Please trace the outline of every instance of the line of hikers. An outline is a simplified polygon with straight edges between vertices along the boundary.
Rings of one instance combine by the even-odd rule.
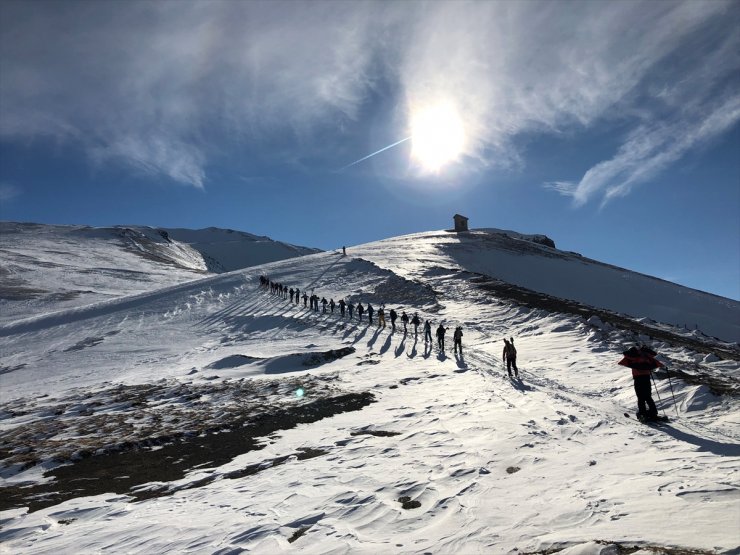
[[[299,304],[302,298],[304,307],[317,312],[328,313],[334,313],[337,306],[343,319],[347,313],[351,321],[356,312],[358,321],[362,322],[363,314],[367,314],[369,325],[373,325],[373,317],[376,311],[369,302],[365,308],[360,301],[356,305],[341,298],[337,304],[333,298],[327,299],[314,294],[309,295],[304,291],[301,298],[300,289],[271,281],[265,276],[259,276],[261,288],[268,290],[272,294],[285,299],[289,298],[291,303]],[[416,311],[411,319],[405,311],[401,311],[400,319],[403,326],[403,335],[407,335],[409,322],[414,328],[414,337],[418,338],[419,329],[422,321]],[[463,334],[461,326],[457,326],[453,334],[454,352],[462,357],[462,340]],[[445,350],[444,338],[448,329],[441,322],[436,329],[437,343],[441,352]],[[423,324],[424,342],[432,343],[432,321],[428,319]],[[378,328],[386,328],[385,306],[383,305],[377,309]],[[393,334],[396,330],[396,322],[399,317],[398,312],[394,309],[390,309],[388,313]]]

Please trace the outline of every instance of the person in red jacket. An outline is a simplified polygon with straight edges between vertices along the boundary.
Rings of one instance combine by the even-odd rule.
[[[618,364],[631,368],[634,382],[634,387],[637,398],[638,408],[637,416],[639,420],[653,421],[657,420],[658,414],[656,406],[651,395],[651,371],[664,365],[655,358],[657,353],[644,345],[640,347],[632,347],[623,353],[624,357]]]

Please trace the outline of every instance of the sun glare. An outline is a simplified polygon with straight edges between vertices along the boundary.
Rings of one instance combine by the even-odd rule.
[[[449,162],[456,160],[462,152],[464,145],[464,133],[462,121],[455,107],[450,103],[445,102],[424,108],[414,112],[411,119],[412,158],[419,162],[424,169],[433,172],[438,172],[442,166]]]

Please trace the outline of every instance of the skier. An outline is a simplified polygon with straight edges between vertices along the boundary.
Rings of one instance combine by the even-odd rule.
[[[367,311],[369,320],[369,324],[372,325],[372,319],[374,310],[372,306],[368,303],[367,307]]]
[[[444,352],[444,337],[447,330],[448,329],[444,327],[442,323],[441,322],[438,328],[437,327],[436,333],[438,340],[438,346],[440,350],[440,351]]]
[[[340,299],[339,304],[341,316],[343,319],[345,315],[345,308],[346,304],[344,300],[345,299]]]
[[[378,310],[378,327],[380,327],[385,328],[386,324],[385,319],[385,315],[383,306],[381,306]]]
[[[503,359],[506,364],[507,370],[509,377],[512,377],[512,366],[515,372],[515,376],[518,377],[518,369],[516,363],[517,352],[514,343],[513,337],[508,341],[504,338],[505,345],[503,351]]]
[[[361,322],[362,321],[362,317],[364,310],[364,309],[361,303],[358,302],[357,309],[358,316],[358,320]]]
[[[430,320],[426,320],[424,326],[425,337],[424,339],[425,343],[429,342],[430,344],[432,341],[431,326],[431,322]]]
[[[459,349],[460,356],[462,356],[462,338],[463,334],[462,329],[459,325],[455,330],[453,335],[454,351],[456,355]]]
[[[390,313],[390,317],[392,328],[392,332],[395,333],[395,323],[397,318],[397,314],[395,310],[391,309],[389,315]]]
[[[407,314],[403,310],[401,318],[404,328],[404,337],[407,333],[407,325],[409,321],[409,318]]]
[[[418,313],[415,313],[414,316],[411,321],[414,324],[415,340],[418,336],[418,326],[419,326],[421,322],[418,316]]]
[[[664,366],[654,357],[658,354],[643,344],[640,348],[632,347],[623,353],[624,357],[618,364],[632,368],[632,372],[635,392],[637,397],[638,407],[637,418],[641,420],[650,422],[658,420],[658,412],[651,395],[651,371],[656,368]]]

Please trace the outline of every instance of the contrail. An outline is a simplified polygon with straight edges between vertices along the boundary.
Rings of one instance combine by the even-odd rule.
[[[339,169],[338,171],[342,171],[365,160],[382,152],[398,145],[412,138],[409,136],[385,147],[364,157],[349,164]]]

